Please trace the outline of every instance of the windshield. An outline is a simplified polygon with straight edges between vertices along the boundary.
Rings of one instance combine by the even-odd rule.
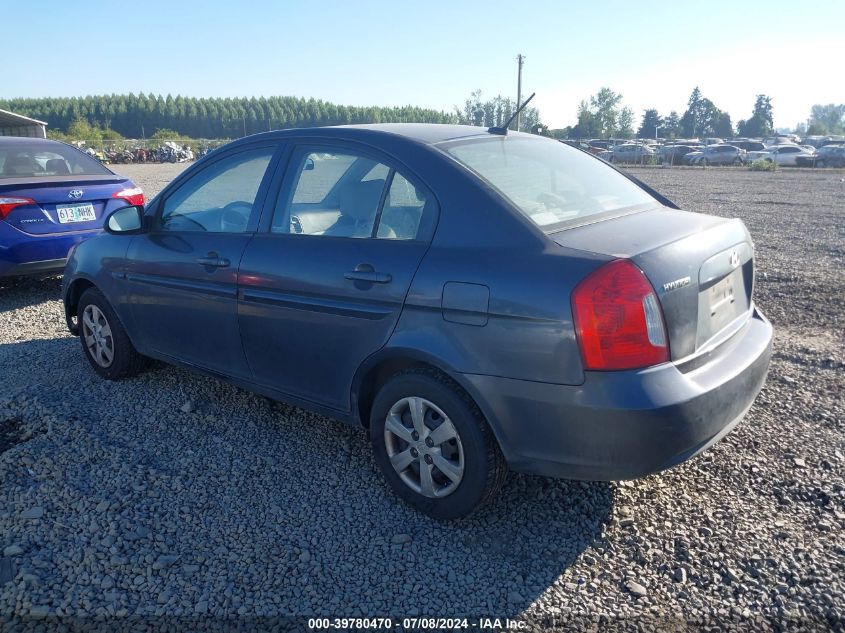
[[[581,224],[587,218],[601,214],[612,214],[644,205],[653,206],[657,202],[652,196],[609,166],[588,154],[559,142],[546,139],[509,136],[492,136],[488,138],[446,142],[440,147],[495,188],[525,215],[546,232],[551,232],[572,224]]]
[[[38,178],[48,176],[87,175],[111,175],[110,171],[104,167],[101,163],[75,148],[60,143],[47,141],[39,142],[26,141],[18,142],[0,142],[0,178]]]

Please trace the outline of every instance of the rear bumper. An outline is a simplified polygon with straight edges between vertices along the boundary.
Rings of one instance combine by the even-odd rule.
[[[100,234],[100,230],[38,236],[24,233],[0,220],[0,277],[24,275],[59,273],[63,270],[70,250],[75,244]]]
[[[514,470],[564,478],[595,480],[617,480],[638,478],[677,465],[709,447],[736,426],[748,410],[765,382],[771,354],[772,327],[756,308],[752,317],[735,335],[710,354],[706,363],[685,373],[672,363],[643,370],[624,372],[586,372],[585,382],[578,386],[566,386],[477,375],[464,375],[465,381],[493,427],[509,465]]]

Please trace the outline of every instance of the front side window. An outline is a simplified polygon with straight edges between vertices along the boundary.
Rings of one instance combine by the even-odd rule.
[[[207,167],[186,182],[165,200],[158,228],[167,231],[234,232],[245,232],[256,201],[259,188],[274,152],[272,148],[258,148],[231,155]]]
[[[375,159],[348,151],[316,151],[300,150],[292,160],[294,174],[291,191],[281,193],[273,218],[271,232],[319,236],[354,238],[417,239],[423,211],[429,196],[393,168]]]
[[[599,214],[611,214],[658,204],[652,196],[608,165],[584,153],[552,140],[509,136],[492,136],[487,138],[444,142],[439,146],[470,170],[487,182],[544,231],[549,232],[582,222],[586,219]]]

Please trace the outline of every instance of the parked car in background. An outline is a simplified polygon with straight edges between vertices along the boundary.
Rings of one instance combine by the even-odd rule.
[[[818,149],[815,154],[802,154],[796,156],[796,165],[806,167],[845,167],[845,145],[827,145]]]
[[[683,164],[683,157],[692,152],[701,150],[700,146],[682,145],[663,145],[657,152],[661,163],[668,163],[674,165],[678,165]]]
[[[767,146],[786,145],[794,145],[800,143],[800,138],[794,134],[777,134],[763,139],[763,143]]]
[[[495,496],[509,468],[543,475],[592,480],[628,479],[665,469],[692,457],[728,433],[745,415],[764,383],[771,353],[772,328],[752,301],[754,253],[750,236],[742,221],[682,211],[646,185],[563,143],[534,135],[465,126],[396,124],[276,131],[239,139],[190,166],[147,205],[123,207],[108,216],[105,233],[76,247],[67,264],[63,288],[66,319],[88,364],[104,379],[120,379],[140,370],[144,355],[189,368],[368,429],[376,461],[395,493],[420,511],[442,520],[466,515]],[[319,477],[306,468],[296,477]]]
[[[686,165],[739,165],[745,163],[745,151],[731,145],[722,144],[707,146],[700,151],[690,152],[684,155],[683,160]]]
[[[569,140],[563,140],[562,142],[573,147],[575,147],[589,153],[597,155],[605,151],[601,148],[593,146],[588,143],[583,141]]]
[[[628,143],[613,147],[608,161],[615,163],[629,163],[627,164],[637,163],[641,164],[648,163],[651,159],[656,158],[656,152],[649,146],[638,144]]]
[[[76,244],[100,232],[106,215],[113,210],[127,204],[144,204],[143,192],[128,179],[115,174],[95,159],[70,145],[52,140],[14,137],[0,137],[0,276],[51,274],[63,271],[69,250]]]
[[[765,145],[762,141],[746,140],[732,140],[726,143],[728,144],[737,147],[747,152],[756,151],[762,151],[766,149]]]
[[[772,146],[763,151],[755,152],[748,152],[747,159],[751,161],[758,160],[762,160],[769,161],[781,166],[795,166],[798,156],[813,156],[813,152],[798,145],[789,145],[784,144]]]

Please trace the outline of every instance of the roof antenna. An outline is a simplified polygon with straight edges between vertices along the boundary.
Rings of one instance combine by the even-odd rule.
[[[487,129],[489,133],[503,136],[507,135],[509,126],[518,115],[528,104],[534,97],[536,92],[530,95],[516,110],[505,124],[503,127],[491,127]]]

